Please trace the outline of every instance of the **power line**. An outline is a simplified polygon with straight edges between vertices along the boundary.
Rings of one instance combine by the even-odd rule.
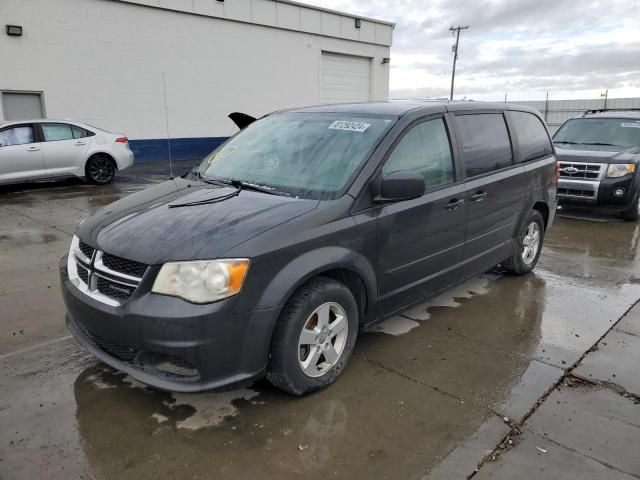
[[[453,61],[452,76],[451,81],[450,100],[453,100],[454,86],[456,66],[456,62],[458,57],[458,50],[460,35],[460,31],[464,30],[469,28],[469,26],[460,26],[455,27],[451,26],[449,30],[453,33],[454,31],[456,36],[456,41],[453,47],[454,56]]]

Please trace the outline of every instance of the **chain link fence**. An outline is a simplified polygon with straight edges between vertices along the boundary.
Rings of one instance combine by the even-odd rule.
[[[568,100],[514,101],[509,103],[524,105],[538,109],[544,117],[549,127],[550,133],[554,133],[564,121],[575,116],[580,115],[589,110],[604,109],[627,109],[636,108],[640,110],[640,98],[624,98],[606,99],[606,105],[604,97],[597,99],[584,99]]]

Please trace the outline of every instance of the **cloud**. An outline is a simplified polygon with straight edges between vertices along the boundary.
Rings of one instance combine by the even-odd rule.
[[[617,88],[620,93],[640,95],[640,43],[638,39],[638,20],[640,16],[640,2],[624,0],[460,0],[371,0],[367,2],[352,0],[305,0],[310,3],[396,22],[391,58],[390,88],[393,97],[409,96],[412,92],[424,96],[444,96],[448,94],[451,71],[453,38],[448,30],[451,25],[470,25],[462,34],[455,92],[460,95],[494,94],[497,98],[506,92],[557,91],[580,93],[608,88],[614,96]]]

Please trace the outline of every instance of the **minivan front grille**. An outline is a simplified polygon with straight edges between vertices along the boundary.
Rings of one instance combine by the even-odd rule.
[[[581,180],[598,180],[603,177],[607,166],[606,164],[577,162],[567,162],[561,161],[559,164],[560,177],[563,178]]]
[[[95,250],[94,248],[85,243],[81,241],[79,241],[78,249],[84,254],[87,259],[91,260],[92,257]]]
[[[134,293],[142,279],[148,267],[144,264],[122,258],[96,250],[80,241],[74,236],[72,242],[67,263],[68,274],[71,281],[79,290],[98,301],[113,306],[119,306],[125,303]]]
[[[102,260],[105,266],[114,271],[128,275],[142,277],[147,269],[147,265],[139,262],[129,260],[106,253],[103,253]]]

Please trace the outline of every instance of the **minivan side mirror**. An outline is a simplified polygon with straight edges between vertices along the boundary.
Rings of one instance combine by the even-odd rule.
[[[417,198],[423,195],[425,190],[425,184],[424,177],[420,174],[416,172],[406,171],[396,171],[384,175],[379,182],[379,188],[375,198],[375,202],[393,202]]]

